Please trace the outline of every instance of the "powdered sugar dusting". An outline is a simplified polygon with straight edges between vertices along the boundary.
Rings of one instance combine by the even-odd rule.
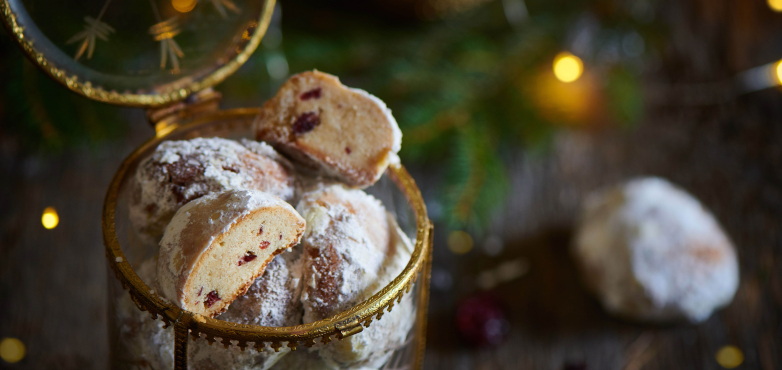
[[[406,294],[401,303],[397,303],[391,312],[386,314],[379,320],[374,321],[369,328],[365,328],[360,335],[354,335],[341,341],[332,343],[319,349],[319,353],[323,360],[333,368],[345,369],[349,368],[376,369],[386,362],[392,353],[403,344],[414,322],[411,318],[415,317],[415,309],[411,294]],[[375,280],[370,283],[360,295],[360,299],[364,300],[376,293],[398,276],[409,262],[413,248],[411,242],[398,226],[390,213],[387,218],[390,230],[390,248]]]
[[[253,283],[245,295],[236,299],[225,313],[218,317],[219,319],[242,324],[249,324],[273,327],[292,326],[300,324],[303,311],[300,299],[302,287],[302,269],[301,248],[297,248],[293,251],[284,253],[275,257],[267,266],[264,274]]]
[[[277,161],[281,158],[273,149],[260,143],[246,142],[252,149],[247,148],[234,141],[220,138],[198,138],[185,141],[167,141],[162,143],[150,157],[141,162],[135,176],[139,194],[131,204],[130,219],[138,230],[154,239],[158,239],[162,234],[165,227],[177,209],[188,202],[213,192],[235,189],[248,189],[265,191],[285,199],[291,199],[294,194],[294,179],[291,168]]]
[[[305,310],[304,323],[321,319],[348,308],[364,299],[366,288],[376,281],[388,249],[388,230],[384,209],[378,200],[360,190],[348,189],[340,185],[330,185],[303,195],[297,209],[307,222],[307,228],[304,238],[304,273],[305,285],[302,295],[302,300]]]
[[[240,140],[241,145],[256,154],[282,162],[286,164],[289,164],[286,158],[285,158],[275,151],[274,148],[264,142],[260,142],[252,140],[244,139]]]
[[[116,321],[118,325],[118,338],[121,344],[123,359],[129,363],[139,364],[141,368],[158,369],[174,369],[174,339],[173,326],[168,328],[164,329],[160,320],[150,319],[149,313],[138,310],[128,294],[122,294],[116,305]],[[264,352],[258,352],[252,345],[243,351],[234,346],[227,349],[218,343],[211,345],[202,338],[194,340],[189,337],[188,354],[188,361],[191,369],[268,369],[290,350],[283,347],[280,352],[275,352],[266,342]],[[140,265],[136,270],[140,278],[151,286],[150,282],[155,280],[156,272],[155,268],[156,262],[152,257]]]
[[[190,369],[207,370],[215,369],[226,370],[246,370],[253,369],[262,370],[271,368],[275,363],[288,354],[291,350],[286,347],[281,348],[280,352],[276,352],[270,347],[269,343],[264,343],[264,350],[261,352],[257,351],[253,346],[249,346],[243,351],[236,346],[232,346],[226,349],[219,343],[210,344],[202,337],[195,340],[191,340],[188,350],[188,364]]]

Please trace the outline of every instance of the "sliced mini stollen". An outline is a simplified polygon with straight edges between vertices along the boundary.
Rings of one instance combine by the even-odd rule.
[[[401,147],[401,132],[390,111],[382,101],[362,90],[349,88],[341,84],[337,77],[317,71],[298,73],[285,82],[276,95],[264,104],[256,123],[256,139],[268,142],[306,168],[323,173],[353,187],[366,187],[377,181],[390,163],[399,161],[397,154]]]
[[[207,195],[191,202],[179,209],[168,226],[161,241],[158,263],[158,283],[164,296],[186,310],[213,317],[223,312],[238,296],[243,295],[275,255],[298,244],[305,229],[305,221],[289,204],[277,197],[264,192],[249,190],[231,190]]]

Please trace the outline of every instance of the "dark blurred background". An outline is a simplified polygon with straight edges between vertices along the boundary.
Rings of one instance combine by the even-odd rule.
[[[738,369],[782,369],[782,89],[782,70],[775,63],[782,59],[782,3],[778,0],[636,0],[555,1],[533,0],[312,1],[282,0],[262,45],[239,71],[215,88],[223,94],[222,107],[260,106],[290,74],[315,68],[339,76],[346,85],[365,89],[388,103],[404,133],[402,159],[422,189],[436,231],[426,369],[722,369],[714,355],[727,345],[739,349],[744,359]],[[100,223],[102,200],[112,175],[124,157],[154,133],[141,109],[119,108],[86,100],[52,81],[28,61],[3,28],[0,43],[0,338],[18,338],[26,347],[26,357],[15,364],[0,360],[0,369],[101,369],[107,365],[106,274]],[[665,177],[695,195],[713,212],[738,247],[742,282],[733,303],[700,325],[640,325],[609,317],[579,283],[567,251],[580,201],[592,190],[645,174]],[[509,331],[503,343],[477,347],[461,339],[455,320],[458,307],[469,298],[497,303],[504,308]],[[489,284],[479,276],[511,261],[516,271],[507,281]],[[55,209],[60,223],[48,230],[41,223],[47,206]],[[754,78],[758,71],[770,71],[765,79]]]

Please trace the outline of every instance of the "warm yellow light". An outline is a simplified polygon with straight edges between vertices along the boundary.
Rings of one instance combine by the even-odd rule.
[[[172,6],[178,11],[182,13],[186,13],[189,12],[194,9],[195,6],[197,2],[197,0],[172,0]]]
[[[768,0],[768,4],[771,9],[777,12],[782,12],[782,0]]]
[[[26,352],[25,345],[19,340],[15,338],[3,338],[0,342],[0,356],[5,362],[10,363],[15,363],[21,360],[25,357]]]
[[[741,350],[735,346],[727,345],[720,348],[715,357],[716,360],[723,368],[730,369],[736,368],[742,364],[744,360],[743,354]]]
[[[467,232],[463,231],[452,231],[447,240],[448,247],[453,253],[458,254],[464,254],[470,251],[473,247],[474,242],[471,236]]]
[[[580,58],[567,52],[562,52],[556,56],[553,65],[553,70],[556,77],[560,81],[568,83],[577,80],[581,75],[583,71],[583,64]]]
[[[777,63],[776,68],[776,76],[779,84],[782,84],[782,61],[781,61]]]
[[[56,227],[59,223],[59,219],[58,215],[56,211],[53,207],[47,207],[44,211],[42,216],[41,221],[43,225],[46,229],[52,229]]]

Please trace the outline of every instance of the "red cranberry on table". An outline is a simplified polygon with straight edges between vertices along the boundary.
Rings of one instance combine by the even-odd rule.
[[[493,346],[502,343],[507,337],[510,327],[504,310],[498,298],[489,293],[482,293],[465,299],[458,307],[456,317],[457,328],[464,339],[471,344],[479,346]]]

